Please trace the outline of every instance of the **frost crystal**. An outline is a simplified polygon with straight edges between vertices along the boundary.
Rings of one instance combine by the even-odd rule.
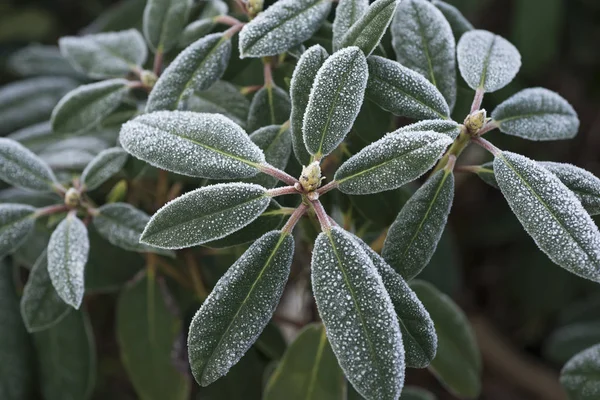
[[[589,214],[594,215],[600,214],[600,179],[591,173],[583,169],[570,164],[551,162],[539,162],[543,167],[555,175],[575,194]]]
[[[404,132],[419,131],[433,131],[439,133],[445,134],[455,140],[460,132],[460,128],[458,124],[451,120],[426,120],[415,123],[402,127],[392,133],[396,133],[400,134]]]
[[[265,157],[267,163],[279,169],[284,170],[288,163],[292,149],[291,137],[289,129],[278,125],[271,125],[259,129],[250,135],[251,140],[260,148],[264,151]],[[275,187],[279,181],[275,178],[263,173],[247,180],[247,182],[255,183],[267,188]]]
[[[4,257],[22,245],[29,235],[33,230],[35,222],[33,215],[37,209],[27,205],[5,203],[0,205],[0,259]]]
[[[248,115],[247,130],[251,133],[262,127],[270,125],[281,124],[287,121],[290,117],[291,104],[290,99],[286,91],[274,85],[268,85],[259,90],[252,99]]]
[[[103,183],[122,169],[127,160],[128,154],[120,148],[112,148],[100,152],[92,162],[86,166],[81,176],[81,184],[86,187],[87,190],[92,190],[98,187]]]
[[[359,20],[362,15],[366,12],[369,7],[369,0],[339,0],[338,4],[335,11],[335,16],[333,24],[333,46],[334,50],[339,50],[341,40],[346,33],[355,22]]]
[[[432,0],[432,4],[434,4],[442,13],[449,23],[451,27],[454,34],[456,40],[458,41],[463,34],[469,31],[474,29],[473,25],[468,21],[456,7],[443,1],[437,0]]]
[[[37,156],[32,152],[17,142],[4,138],[0,138],[0,179],[12,185],[38,191],[50,191],[53,183],[56,179],[51,169]]]
[[[593,400],[600,397],[600,380],[597,378],[600,374],[600,343],[577,354],[565,364],[561,372],[560,381],[567,392],[570,398],[580,400]]]
[[[143,33],[151,49],[155,52],[159,50],[165,53],[172,49],[177,43],[188,18],[189,10],[192,4],[189,0],[148,0],[145,7],[143,17]]]
[[[187,107],[189,111],[221,114],[231,119],[243,128],[245,127],[248,116],[250,103],[247,98],[243,95],[235,85],[225,81],[216,81],[209,89],[195,93],[187,102]]]

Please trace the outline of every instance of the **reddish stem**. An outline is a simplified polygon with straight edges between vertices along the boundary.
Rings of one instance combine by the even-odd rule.
[[[495,156],[497,156],[501,154],[501,150],[495,146],[490,142],[480,137],[476,137],[478,138],[472,138],[471,141],[477,144],[491,153]]]
[[[258,166],[258,169],[262,172],[274,177],[280,180],[289,185],[293,186],[297,183],[299,183],[297,179],[294,178],[290,175],[285,172],[274,167],[269,164],[265,163]]]
[[[455,155],[451,154],[448,159],[448,161],[445,167],[444,168],[445,171],[451,172],[454,170],[457,158]]]
[[[238,24],[232,26],[224,32],[224,37],[228,39],[232,38],[233,36],[243,28],[245,24],[238,21],[240,23],[236,23]]]
[[[163,59],[164,55],[162,49],[158,49],[155,55],[153,66],[153,70],[156,75],[157,76],[161,76],[160,75],[162,71]]]
[[[295,226],[301,218],[306,212],[308,207],[306,204],[302,203],[294,212],[290,217],[283,228],[282,227],[282,232],[285,233],[291,233]]]
[[[35,213],[35,218],[39,218],[39,217],[51,215],[56,213],[68,211],[69,209],[66,205],[62,204],[56,204],[58,205],[53,205],[38,209]]]
[[[264,62],[264,70],[263,68],[264,74],[264,86],[272,86],[273,84],[272,67],[270,62]]]
[[[283,187],[271,189],[267,191],[267,194],[272,197],[275,197],[283,195],[291,194],[295,194],[299,193],[297,189],[293,186],[285,186],[287,187]]]
[[[487,122],[477,134],[479,136],[480,136],[488,132],[497,128],[499,128],[499,124],[494,120],[490,120],[492,121]]]
[[[479,110],[482,104],[483,98],[485,93],[483,88],[478,88],[475,93],[475,96],[472,105],[471,110],[471,114]]]
[[[338,182],[337,182],[334,180],[319,188],[317,191],[318,194],[321,195],[330,191],[337,188],[339,186]]]
[[[232,27],[237,25],[242,24],[242,22],[235,18],[227,15],[220,15],[215,17],[213,20],[216,23],[220,23],[226,25],[232,26]]]
[[[319,200],[310,202],[313,208],[321,226],[321,229],[325,232],[329,232],[332,227],[330,219],[325,210],[322,204]]]

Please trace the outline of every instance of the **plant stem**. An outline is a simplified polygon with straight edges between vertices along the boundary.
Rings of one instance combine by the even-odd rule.
[[[227,15],[220,15],[215,17],[213,20],[216,23],[220,23],[222,24],[231,26],[231,27],[242,24],[242,22],[235,18]]]
[[[259,170],[264,173],[274,177],[287,184],[293,186],[297,183],[299,183],[299,181],[290,175],[283,171],[278,169],[267,163],[263,164],[260,164],[258,167]]]
[[[264,66],[263,70],[264,76],[264,85],[265,87],[269,87],[273,85],[272,67],[269,59],[263,58],[263,62]]]
[[[432,175],[440,170],[445,167],[449,159],[450,155],[454,155],[457,159],[464,149],[469,145],[470,141],[470,137],[466,131],[466,127],[462,124],[460,134],[443,157],[440,160],[432,172]]]
[[[166,262],[159,257],[157,257],[156,265],[159,267],[164,274],[169,276],[175,280],[183,286],[189,288],[193,288],[188,278],[179,272],[177,268]]]
[[[35,213],[33,217],[37,218],[50,215],[61,212],[65,212],[69,210],[69,209],[66,205],[62,204],[56,204],[58,205],[53,205],[38,209]]]
[[[448,172],[452,172],[454,170],[457,158],[455,155],[451,154],[445,167],[444,166],[444,170]]]
[[[153,66],[153,72],[157,75],[155,76],[160,76],[161,72],[162,72],[163,58],[164,56],[162,48],[158,48],[156,53],[155,56]]]
[[[465,172],[474,173],[476,174],[486,169],[482,167],[475,165],[461,165],[463,166],[459,166],[455,167],[454,171],[457,172]]]
[[[223,34],[225,38],[230,39],[231,38],[242,29],[245,24],[238,21],[238,23],[237,24],[232,26],[223,33],[225,34]]]
[[[271,189],[270,188],[267,192],[268,196],[275,197],[283,195],[299,193],[297,189],[293,186],[285,186],[287,187],[283,187]]]
[[[324,194],[332,190],[337,188],[339,186],[338,182],[334,180],[321,187],[317,189],[317,193],[320,195]]]
[[[495,146],[490,142],[480,137],[476,137],[478,138],[472,138],[471,140],[491,153],[495,156],[497,156],[501,154],[501,150]]]
[[[306,212],[308,207],[306,204],[302,203],[300,205],[294,212],[290,217],[283,228],[282,227],[282,232],[287,234],[291,233],[298,222],[301,218]]]
[[[311,205],[316,214],[318,219],[321,226],[322,231],[326,232],[326,233],[330,231],[332,227],[331,222],[322,204],[319,200],[311,201]]]
[[[492,121],[487,122],[483,127],[477,134],[479,136],[481,136],[486,133],[497,128],[499,128],[499,124],[494,120],[490,120]]]
[[[478,88],[475,93],[475,96],[472,105],[471,110],[471,114],[479,110],[482,104],[483,98],[485,93],[483,88]]]
[[[264,86],[262,85],[254,85],[250,86],[245,86],[240,89],[240,93],[244,95],[247,95],[255,92],[259,90]]]
[[[204,285],[199,271],[199,267],[196,262],[193,252],[190,250],[184,251],[185,260],[192,278],[193,285],[197,296],[200,300],[204,300],[208,296],[208,292]]]

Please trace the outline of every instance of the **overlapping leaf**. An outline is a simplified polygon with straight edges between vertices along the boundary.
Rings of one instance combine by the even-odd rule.
[[[600,344],[597,344],[579,353],[566,363],[561,371],[560,382],[572,400],[592,400],[597,398],[600,393],[600,360]]]
[[[28,189],[39,191],[51,191],[53,186],[56,182],[56,178],[48,165],[32,152],[17,142],[6,138],[0,138],[0,179],[12,185]]]
[[[94,190],[111,177],[120,171],[126,163],[128,154],[120,148],[112,148],[100,152],[84,170],[81,176],[81,184],[88,190]]]
[[[343,37],[353,24],[362,17],[369,7],[369,0],[339,0],[335,12],[335,16],[332,27],[333,31],[333,46],[336,50],[340,48],[340,43]]]
[[[444,1],[438,0],[432,0],[432,4],[434,4],[442,13],[449,23],[454,34],[456,42],[461,38],[463,34],[469,31],[474,29],[473,25],[470,23],[456,7]]]
[[[36,208],[26,205],[5,203],[0,205],[0,259],[4,257],[22,245],[34,229],[35,221],[35,216]]]
[[[34,43],[20,49],[12,53],[7,60],[7,68],[16,74],[23,77],[40,76],[62,76],[80,78],[81,74],[75,70],[65,58],[61,54],[57,46],[46,45],[42,45]]]
[[[279,169],[284,170],[287,165],[292,149],[292,141],[289,126],[271,125],[259,129],[250,135],[251,140],[263,151],[267,163]],[[248,182],[255,183],[268,188],[275,187],[279,180],[266,174],[259,174],[258,176],[248,179]]]
[[[576,196],[589,214],[594,215],[600,214],[600,179],[591,173],[583,169],[570,164],[551,162],[540,162],[538,163],[551,172],[559,178],[561,182],[567,186]]]
[[[148,0],[145,7],[143,17],[143,33],[151,49],[155,52],[167,52],[173,48],[177,43],[180,35],[185,26],[191,4],[188,0]]]
[[[451,139],[456,139],[460,132],[460,125],[455,122],[451,120],[426,120],[404,126],[395,131],[395,133],[398,133],[414,131],[432,131],[448,135]]]
[[[291,106],[290,99],[286,91],[279,87],[273,84],[269,84],[259,90],[254,96],[251,103],[248,115],[247,130],[251,133],[262,127],[270,125],[282,124],[287,121],[290,117]]]
[[[222,114],[235,122],[242,127],[245,127],[248,116],[250,103],[246,97],[241,93],[237,87],[225,81],[216,81],[209,89],[196,93],[188,99],[187,104],[188,110],[198,112]]]

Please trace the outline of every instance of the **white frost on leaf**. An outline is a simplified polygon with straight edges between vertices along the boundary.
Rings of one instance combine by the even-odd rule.
[[[341,40],[346,33],[355,22],[366,12],[369,7],[369,0],[339,0],[338,4],[335,11],[335,16],[332,29],[333,33],[333,46],[334,50],[339,49]]]
[[[539,162],[543,167],[555,175],[575,194],[589,214],[594,215],[600,214],[600,179],[588,171],[570,164],[553,162]]]
[[[189,13],[192,3],[188,0],[147,0],[143,15],[143,32],[147,42],[150,47],[155,53],[160,50],[161,52],[166,53],[174,47],[177,43],[188,19]]]
[[[250,105],[246,127],[248,132],[252,133],[265,126],[278,124],[282,124],[290,119],[291,103],[288,93],[283,89],[275,85],[270,85],[262,88],[255,94]]]
[[[83,186],[88,190],[94,190],[107,180],[120,171],[127,161],[128,153],[118,147],[107,149],[102,151],[88,164],[82,173],[80,181]]]
[[[52,185],[56,180],[55,176],[50,167],[35,154],[16,141],[4,138],[0,138],[0,179],[12,185],[33,190],[46,192],[52,190]]]
[[[22,245],[33,230],[35,222],[33,216],[36,210],[35,208],[28,205],[5,203],[0,205],[0,260]]]
[[[417,122],[400,128],[392,133],[399,133],[415,131],[432,131],[448,135],[451,139],[456,139],[456,138],[460,132],[460,126],[455,122],[451,120],[441,120],[426,120]]]
[[[189,111],[205,113],[214,113],[223,115],[231,119],[243,128],[245,127],[248,116],[250,104],[249,100],[241,93],[238,87],[226,81],[216,81],[209,89],[198,92],[188,99],[187,106]]]
[[[567,392],[570,398],[580,400],[592,400],[600,398],[600,344],[597,344],[577,354],[566,363],[561,371],[560,382]]]

